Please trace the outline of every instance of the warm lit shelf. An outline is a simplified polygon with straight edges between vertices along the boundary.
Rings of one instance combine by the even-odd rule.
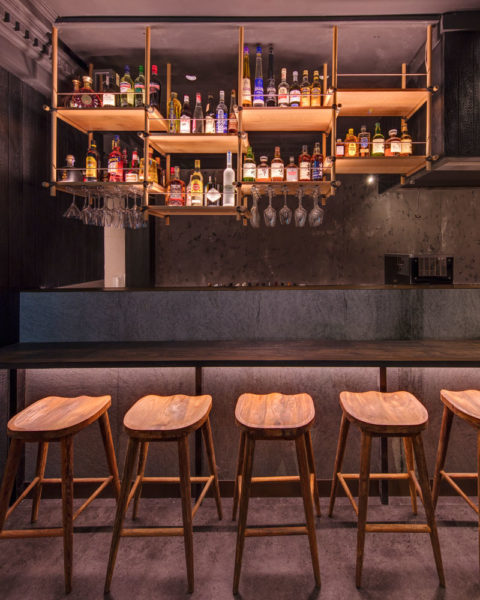
[[[336,158],[336,174],[388,174],[409,175],[421,169],[425,166],[426,160],[426,156],[407,156],[392,157]]]
[[[162,218],[169,216],[236,216],[242,212],[243,207],[229,206],[213,206],[209,207],[203,206],[162,206],[150,205],[147,210],[150,215]]]
[[[311,195],[315,189],[318,189],[321,195],[328,195],[331,190],[331,183],[327,181],[312,182],[285,182],[255,183],[242,183],[241,189],[243,194],[247,195],[251,195],[254,184],[262,195],[267,193],[267,187],[271,185],[276,196],[283,194],[283,188],[286,187],[289,195],[295,195],[300,187],[302,187],[306,195]]]
[[[145,127],[145,110],[141,108],[129,107],[121,108],[108,107],[102,108],[83,109],[73,108],[57,108],[57,116],[61,119],[77,129],[85,133],[92,131],[110,131],[114,132],[123,131],[144,131]],[[147,112],[150,122],[150,131],[167,131],[167,122],[156,108]]]
[[[408,118],[416,112],[426,101],[429,93],[427,89],[423,88],[391,89],[339,89],[337,92],[337,104],[341,105],[339,113],[339,117],[365,116],[380,117],[395,116]],[[332,102],[332,96],[327,96],[326,102],[329,106]]]
[[[242,113],[243,125],[244,130],[248,132],[261,131],[277,131],[281,132],[298,131],[329,132],[332,126],[333,112],[331,108],[327,107],[311,108],[303,107],[243,107]]]
[[[57,190],[72,194],[81,195],[85,195],[89,193],[97,194],[101,195],[109,193],[113,194],[132,193],[142,194],[144,189],[143,182],[136,183],[122,182],[55,182],[55,186]],[[149,194],[165,194],[165,189],[159,183],[150,183],[148,187]]]
[[[163,135],[150,135],[150,142],[152,147],[162,154],[223,154],[229,151],[236,154],[238,150],[238,138],[237,134],[169,134]],[[245,134],[242,140],[242,152],[246,153],[248,145],[248,138]]]

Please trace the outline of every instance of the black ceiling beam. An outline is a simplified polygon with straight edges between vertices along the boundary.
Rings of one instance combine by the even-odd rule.
[[[443,31],[454,30],[480,31],[480,11],[468,11],[462,12],[455,12],[445,13],[442,17],[442,27]]]

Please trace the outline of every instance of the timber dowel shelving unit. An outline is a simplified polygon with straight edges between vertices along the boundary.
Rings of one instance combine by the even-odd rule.
[[[237,153],[239,144],[237,134],[170,134],[162,135],[150,134],[150,145],[162,155],[173,154],[225,154],[230,150],[233,154]],[[246,152],[248,145],[248,139],[245,133],[241,140],[241,144],[242,152]]]
[[[421,169],[425,166],[425,156],[411,155],[413,156],[383,157],[368,157],[336,158],[336,169],[338,174],[389,174],[406,175],[408,176]]]
[[[243,117],[243,125],[246,132],[263,132],[267,131],[290,132],[299,132],[303,131],[308,132],[316,131],[328,134],[331,130],[333,118],[333,112],[331,108],[327,107],[310,108],[294,107],[243,107],[242,111]]]
[[[143,131],[145,122],[145,109],[140,107],[104,107],[91,109],[61,108],[57,108],[57,114],[59,118],[80,131],[87,134],[94,131],[103,132],[139,132]],[[167,130],[167,124],[165,119],[156,108],[152,108],[147,111],[147,117],[150,123],[150,130],[154,132]]]

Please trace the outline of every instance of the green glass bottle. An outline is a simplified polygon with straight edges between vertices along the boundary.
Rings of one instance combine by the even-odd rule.
[[[380,124],[378,121],[375,125],[375,131],[374,135],[372,139],[372,150],[371,157],[383,157],[385,154],[385,142],[384,135],[381,133]]]
[[[121,106],[124,107],[134,106],[134,83],[131,77],[130,73],[130,69],[128,65],[126,65],[124,74],[121,79],[120,84],[120,93],[121,91],[120,102]]]
[[[144,106],[145,102],[145,83],[144,70],[143,65],[139,65],[139,73],[134,83],[135,99],[135,106],[140,107]]]
[[[246,156],[244,160],[243,167],[243,176],[242,178],[244,182],[255,182],[256,176],[256,166],[253,151],[251,146],[248,146]]]

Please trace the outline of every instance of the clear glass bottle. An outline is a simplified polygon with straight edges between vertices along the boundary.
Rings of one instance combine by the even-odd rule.
[[[160,79],[158,75],[158,65],[152,65],[151,70],[150,84],[149,88],[150,90],[150,98],[149,100],[150,106],[155,108],[160,109],[161,93],[161,83]]]
[[[203,206],[203,176],[200,170],[200,160],[196,159],[194,164],[195,164],[194,170],[190,178],[190,188],[191,206]]]
[[[293,71],[293,79],[291,87],[290,85],[289,98],[289,105],[292,107],[296,107],[300,106],[301,96],[301,90],[300,86],[298,82],[298,71]]]
[[[120,105],[123,107],[130,107],[134,106],[135,100],[134,87],[134,83],[132,78],[130,74],[130,69],[128,65],[126,65],[124,74],[120,81],[120,90],[121,94],[120,99]]]
[[[301,96],[300,107],[310,107],[311,103],[311,85],[309,81],[308,74],[308,70],[304,69],[303,72],[303,77],[301,85]]]
[[[248,146],[246,156],[243,163],[243,182],[254,182],[256,179],[256,166],[253,151],[251,146]]]
[[[93,91],[92,86],[92,78],[88,76],[82,76],[83,85],[80,91],[79,99],[80,103],[80,108],[98,108],[102,106],[102,102],[100,96]]]
[[[196,104],[194,109],[192,125],[192,133],[200,134],[204,134],[204,120],[202,104],[201,99],[201,94],[197,92],[196,97]]]
[[[180,175],[180,166],[176,166],[171,168],[171,177],[170,182],[168,188],[168,192],[166,200],[166,204],[170,206],[184,206],[186,201],[185,194],[185,183],[181,180]]]
[[[341,158],[345,157],[345,145],[342,139],[338,138],[336,142],[336,156]]]
[[[295,163],[294,156],[290,156],[289,163],[286,168],[286,181],[289,182],[298,182],[298,167]]]
[[[98,179],[98,170],[99,156],[97,150],[96,143],[94,139],[92,139],[91,143],[86,155],[85,166],[86,166],[85,173],[85,182],[96,182]]]
[[[320,147],[320,143],[316,141],[314,148],[313,154],[311,158],[311,179],[314,181],[323,181],[323,174],[324,162]]]
[[[287,82],[287,69],[282,67],[281,72],[281,80],[278,87],[278,106],[284,107],[289,106],[289,92],[290,88]]]
[[[205,134],[215,134],[215,115],[214,102],[213,95],[208,94],[208,98],[206,107],[205,118]]]
[[[173,134],[175,133],[179,133],[180,125],[181,104],[178,98],[178,94],[175,92],[171,92],[171,96],[168,109],[169,129],[169,133]]]
[[[284,181],[285,170],[284,163],[281,157],[280,152],[280,147],[276,145],[275,149],[274,156],[271,163],[271,181]]]
[[[360,157],[366,157],[370,156],[370,133],[366,131],[366,126],[362,124],[360,133],[358,134],[359,152]]]
[[[80,80],[76,78],[72,80],[72,84],[73,88],[72,93],[65,96],[63,102],[65,108],[81,108],[81,103],[79,94],[80,90]]]
[[[232,154],[229,150],[227,153],[227,166],[223,173],[223,200],[222,202],[223,206],[235,206],[235,188],[234,184],[235,180],[235,172],[232,166]]]
[[[190,106],[189,96],[185,95],[182,109],[180,117],[180,126],[179,130],[181,134],[191,134],[191,128],[192,114]]]
[[[112,150],[109,155],[108,160],[108,181],[113,182],[119,182],[123,181],[124,177],[123,169],[124,170],[123,158],[122,154],[120,150],[120,140],[118,135],[115,135],[112,141]]]
[[[375,125],[375,132],[372,141],[372,148],[371,157],[380,157],[385,155],[385,140],[383,135],[381,132],[380,124],[378,121]]]
[[[405,121],[402,125],[401,146],[401,151],[400,156],[407,156],[412,155],[412,151],[413,147],[412,139],[408,131],[407,124]]]
[[[212,181],[212,177],[210,174],[209,179],[206,187],[205,198],[205,202],[206,206],[220,206],[220,200],[222,196],[217,187],[216,183]]]
[[[228,111],[227,107],[225,103],[225,93],[223,89],[219,93],[219,103],[216,108],[216,133],[219,134],[223,133],[227,133],[228,127]]]
[[[390,129],[389,132],[389,137],[385,143],[385,156],[400,156],[402,148],[401,147],[401,140],[398,136],[398,129]]]
[[[105,78],[105,83],[102,96],[102,101],[103,107],[116,107],[118,104],[118,94],[117,96],[118,89],[113,78],[112,79],[108,73]]]
[[[268,156],[261,156],[259,165],[257,165],[256,170],[256,182],[270,182],[270,168],[268,164]]]
[[[354,128],[349,128],[345,140],[345,147],[346,157],[350,158],[354,157],[358,157],[359,153],[358,148],[358,143],[357,138],[354,134]]]
[[[274,63],[273,44],[270,44],[269,47],[268,63],[267,82],[267,90],[266,101],[265,103],[267,107],[273,107],[277,105],[276,95],[277,91],[275,83],[274,72]]]
[[[264,96],[263,79],[262,56],[262,50],[260,45],[258,45],[256,51],[256,64],[255,73],[254,90],[253,107],[264,107]]]
[[[144,70],[143,65],[139,65],[139,72],[137,77],[134,82],[135,100],[135,107],[141,107],[145,105],[145,83]]]
[[[238,108],[236,98],[236,91],[232,89],[231,93],[230,106],[229,112],[228,127],[228,133],[238,133],[238,120],[237,116]]]
[[[313,107],[320,107],[322,104],[322,85],[320,81],[319,70],[314,70],[313,76],[313,80],[311,89],[311,93],[310,106]]]
[[[302,148],[302,152],[299,157],[299,181],[311,181],[311,158],[308,152],[308,146],[303,144]]]
[[[251,82],[249,50],[248,46],[244,46],[243,67],[243,71],[242,94],[243,97],[242,102],[242,106],[252,106]]]

